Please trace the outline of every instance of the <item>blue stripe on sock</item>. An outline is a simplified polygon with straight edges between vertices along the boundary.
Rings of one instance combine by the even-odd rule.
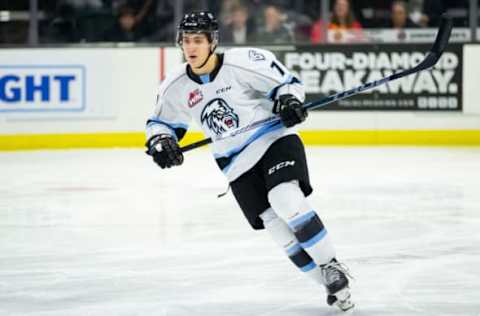
[[[297,230],[295,229],[308,221],[316,215],[315,211],[312,210],[293,220],[287,223],[293,230]]]
[[[286,250],[288,255],[291,256],[297,253],[302,250],[302,246],[301,248],[300,244],[297,243],[295,244]]]
[[[311,262],[307,265],[299,269],[302,270],[300,271],[307,272],[312,270],[317,267],[316,266],[316,265],[314,261]]]
[[[300,243],[303,248],[310,248],[325,237],[327,233],[326,229],[323,229],[316,235],[307,241],[302,243]]]

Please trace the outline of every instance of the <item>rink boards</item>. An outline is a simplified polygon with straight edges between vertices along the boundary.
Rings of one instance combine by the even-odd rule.
[[[138,147],[144,144],[144,123],[152,112],[158,84],[170,69],[182,62],[179,49],[173,47],[159,48],[118,47],[114,48],[67,48],[5,49],[0,52],[0,150],[55,148],[83,148]],[[400,82],[396,89],[404,89],[402,96],[422,93],[422,100],[427,100],[420,110],[382,109],[364,109],[341,111],[337,109],[312,113],[300,130],[302,136],[307,144],[338,145],[480,145],[480,88],[480,61],[475,56],[480,56],[480,45],[467,45],[455,44],[439,66],[423,76],[407,82]],[[354,85],[365,72],[365,78],[371,79],[397,69],[384,70],[366,69],[367,65],[390,62],[385,56],[397,56],[397,63],[408,62],[421,54],[391,53],[360,54],[355,52],[347,54],[332,52],[336,64],[327,64],[305,48],[300,53],[287,47],[284,62],[291,62],[312,91],[316,91],[315,75],[326,92],[335,93],[335,84],[343,85],[337,89],[349,88],[346,82],[337,80],[349,78],[348,84]],[[388,96],[391,102],[402,99],[397,91],[379,90],[371,93],[372,101]],[[204,137],[197,127],[192,126],[184,141],[185,144]],[[339,67],[338,57],[348,66]],[[315,56],[317,64],[307,64]],[[350,69],[355,63],[359,64],[358,69]],[[318,75],[312,71],[316,67]]]

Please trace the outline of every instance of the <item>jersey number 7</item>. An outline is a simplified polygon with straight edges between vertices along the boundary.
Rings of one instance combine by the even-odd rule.
[[[278,71],[281,75],[282,77],[285,73],[284,70],[274,61],[273,60],[270,66],[272,68],[278,70]]]

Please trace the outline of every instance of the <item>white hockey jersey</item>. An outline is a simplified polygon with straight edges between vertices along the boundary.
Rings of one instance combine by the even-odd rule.
[[[200,76],[195,75],[186,63],[168,75],[160,85],[154,114],[147,122],[147,139],[155,135],[167,133],[179,139],[184,135],[192,118],[201,126],[206,136],[213,138],[226,132],[272,116],[274,102],[280,95],[291,93],[304,102],[305,95],[303,85],[275,57],[270,51],[254,48],[233,48],[219,55],[219,64],[212,73]],[[281,123],[277,122],[213,143],[211,147],[218,166],[231,182],[253,167],[260,159],[272,143],[283,136],[295,133],[294,129],[284,127]]]

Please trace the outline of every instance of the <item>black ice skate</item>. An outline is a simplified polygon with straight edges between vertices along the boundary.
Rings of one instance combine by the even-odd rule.
[[[349,281],[347,276],[350,276],[346,268],[342,265],[334,258],[329,263],[320,266],[324,280],[328,295],[327,298],[327,305],[334,305],[338,306],[341,310],[346,311],[354,307],[354,304],[351,300],[351,295],[349,287]]]

